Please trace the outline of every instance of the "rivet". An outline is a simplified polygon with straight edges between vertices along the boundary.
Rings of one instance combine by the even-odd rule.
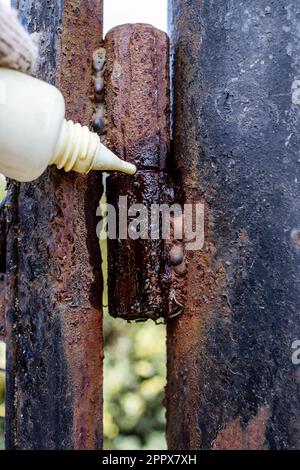
[[[169,255],[170,259],[170,263],[175,266],[180,264],[183,260],[183,250],[181,246],[179,245],[174,245],[170,251]]]
[[[93,121],[93,128],[95,132],[103,133],[105,128],[105,119],[102,117],[98,115],[96,115]]]
[[[96,77],[94,81],[94,87],[95,93],[100,93],[104,88],[104,81],[103,77]]]
[[[103,102],[104,100],[104,90],[103,90],[99,93],[95,93],[94,98],[95,102],[98,104]]]
[[[97,72],[102,70],[105,64],[105,58],[106,54],[105,49],[101,48],[96,50],[95,49],[93,56],[93,67],[96,72],[97,70]]]
[[[96,118],[96,116],[99,117],[104,118],[105,116],[105,108],[104,104],[100,104],[97,108],[95,115]]]
[[[185,276],[187,274],[187,270],[186,266],[184,262],[182,262],[182,263],[174,267],[174,269],[175,273],[179,276]]]

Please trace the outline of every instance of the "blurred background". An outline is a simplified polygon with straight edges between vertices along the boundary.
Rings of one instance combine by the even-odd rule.
[[[126,324],[124,320],[114,319],[105,314],[105,356],[104,379],[104,434],[105,440],[104,449],[128,450],[139,449],[155,450],[166,449],[165,434],[165,410],[162,404],[166,379],[165,336],[165,325],[156,325],[150,321],[140,324]]]
[[[162,403],[166,378],[165,325],[156,325],[152,322],[129,324],[124,321],[111,318],[105,306],[104,313],[105,355],[104,372],[104,449],[128,450],[141,449],[165,449],[165,411]],[[104,0],[104,34],[113,27],[119,24],[140,22],[149,23],[160,29],[166,31],[167,25],[167,0],[122,0]],[[0,341],[0,449],[4,449],[5,349],[5,344]],[[106,276],[106,245],[102,243],[103,267],[104,276]],[[0,177],[0,198],[3,199],[5,192],[5,179]],[[108,305],[105,291],[104,296],[104,306]],[[0,0],[0,2],[9,4],[11,0]],[[105,196],[101,203],[105,204]]]

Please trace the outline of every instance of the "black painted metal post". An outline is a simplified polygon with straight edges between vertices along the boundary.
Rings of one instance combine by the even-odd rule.
[[[186,201],[202,200],[205,204],[206,222],[205,246],[203,250],[188,254],[187,295],[184,316],[168,325],[168,378],[167,397],[169,446],[174,449],[295,449],[300,447],[300,406],[299,399],[300,367],[292,362],[292,342],[300,337],[300,33],[300,3],[295,0],[254,0],[250,1],[214,0],[170,0],[170,26],[173,59],[174,113],[174,149],[177,166],[181,168]]]

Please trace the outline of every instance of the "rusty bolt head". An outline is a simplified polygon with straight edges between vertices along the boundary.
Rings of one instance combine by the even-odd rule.
[[[104,67],[105,62],[106,52],[104,48],[100,48],[96,50],[95,49],[93,56],[93,66],[95,71],[101,71]]]
[[[104,80],[102,76],[97,76],[94,81],[94,87],[95,93],[101,93],[103,91],[104,87]]]
[[[98,117],[104,118],[105,116],[105,108],[104,104],[99,104],[101,105],[97,106],[95,117],[97,116]]]
[[[94,116],[93,121],[93,127],[94,131],[98,133],[103,134],[105,129],[105,108],[103,104],[101,104],[101,105],[97,107],[97,110]]]
[[[104,133],[105,125],[105,120],[103,117],[96,115],[93,120],[93,128],[95,132],[102,134]]]
[[[186,266],[184,262],[182,262],[182,263],[174,267],[174,269],[175,273],[179,276],[185,276],[187,274],[187,270]]]
[[[94,98],[96,103],[99,104],[103,102],[104,102],[104,90],[103,90],[99,93],[95,93]]]
[[[183,253],[183,249],[181,245],[174,245],[170,251],[169,256],[170,259],[170,263],[175,266],[181,264],[183,261],[184,254]]]

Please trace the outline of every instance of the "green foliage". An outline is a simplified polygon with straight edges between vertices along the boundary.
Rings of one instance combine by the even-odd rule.
[[[0,203],[6,195],[6,179],[4,175],[0,173]]]
[[[140,449],[155,450],[166,449],[165,434],[165,411],[162,404],[164,393],[166,371],[165,358],[165,325],[157,325],[149,321],[145,323],[129,324],[119,319],[113,319],[106,313],[105,322],[105,356],[104,379],[104,425],[105,449],[128,450]]]

